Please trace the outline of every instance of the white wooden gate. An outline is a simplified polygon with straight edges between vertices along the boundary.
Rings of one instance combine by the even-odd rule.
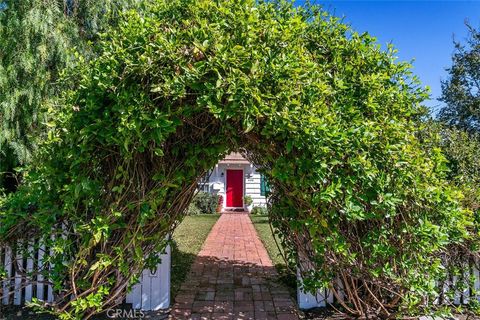
[[[171,263],[171,248],[168,246],[165,253],[161,255],[161,262],[158,266],[156,272],[152,274],[151,270],[144,270],[141,276],[140,282],[133,287],[131,292],[127,294],[126,301],[127,303],[131,303],[133,308],[148,311],[154,310],[155,311],[169,308],[170,304]]]

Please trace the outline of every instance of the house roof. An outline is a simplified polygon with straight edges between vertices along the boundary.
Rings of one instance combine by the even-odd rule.
[[[233,163],[238,164],[250,164],[250,162],[244,158],[241,154],[236,152],[232,152],[223,159],[224,160],[219,161],[219,163],[229,164]]]

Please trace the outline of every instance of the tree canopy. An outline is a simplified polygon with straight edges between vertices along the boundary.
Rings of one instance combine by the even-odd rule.
[[[463,205],[469,208],[474,212],[478,230],[480,202],[480,135],[479,118],[480,112],[480,33],[475,29],[467,24],[469,35],[465,44],[454,42],[455,51],[452,57],[452,65],[448,70],[449,78],[442,83],[442,95],[441,100],[446,103],[441,110],[435,124],[431,121],[429,125],[430,129],[438,133],[441,138],[438,145],[446,156],[449,170],[447,178],[455,185],[461,189],[464,196],[462,200]]]
[[[0,184],[3,177],[12,176],[13,168],[28,161],[36,143],[36,135],[43,131],[39,128],[45,120],[43,116],[53,103],[50,99],[55,90],[54,83],[58,77],[58,73],[67,63],[68,36],[66,22],[63,18],[57,1],[7,1],[2,3],[4,8],[0,12],[0,77]],[[14,186],[8,185],[10,190]]]
[[[442,82],[442,95],[440,100],[446,104],[440,111],[440,119],[444,122],[470,132],[480,132],[480,32],[472,27],[467,25],[469,32],[469,36],[465,45],[460,42],[455,42],[455,52],[452,58],[452,66],[448,69],[449,75],[448,79]]]
[[[327,286],[335,292],[347,288],[342,308],[356,317],[374,313],[411,312],[427,306],[436,293],[435,281],[445,273],[441,263],[451,248],[471,239],[472,216],[459,205],[461,195],[446,182],[446,161],[438,148],[425,149],[416,135],[425,95],[406,63],[396,61],[393,46],[383,52],[370,35],[357,33],[316,7],[296,7],[286,2],[175,0],[153,2],[142,12],[130,11],[120,15],[117,26],[108,28],[95,45],[98,58],[88,61],[78,56],[75,66],[67,71],[65,79],[79,84],[65,94],[65,105],[55,110],[52,127],[19,191],[9,196],[0,215],[0,240],[20,251],[17,241],[35,239],[53,249],[48,261],[52,268],[44,271],[55,286],[55,302],[48,308],[65,319],[86,318],[119,302],[144,268],[154,268],[168,235],[182,218],[195,192],[197,180],[229,151],[239,150],[267,177],[270,187],[269,212],[273,226],[279,231],[289,259],[299,265],[306,291]]]
[[[0,189],[4,188],[11,192],[16,188],[15,168],[29,162],[39,141],[44,139],[52,120],[49,116],[60,103],[61,92],[69,87],[71,83],[59,80],[61,71],[75,62],[71,48],[76,47],[78,54],[88,57],[94,55],[87,42],[96,40],[98,32],[102,31],[106,26],[115,24],[116,18],[119,12],[138,5],[140,1],[132,0],[123,0],[105,1],[27,0],[21,1],[7,0],[0,3],[0,96]]]

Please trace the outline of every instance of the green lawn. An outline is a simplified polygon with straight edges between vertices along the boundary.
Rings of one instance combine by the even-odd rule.
[[[213,226],[220,216],[217,214],[198,214],[200,215],[186,216],[180,225],[176,229],[173,235],[172,254],[171,285],[171,295],[173,300],[181,285],[186,278],[191,266],[200,250],[206,238]]]
[[[267,215],[249,215],[252,221],[259,237],[263,243],[268,253],[280,276],[279,280],[285,285],[287,286],[291,293],[292,297],[296,298],[296,278],[295,274],[287,269],[286,264],[280,253],[275,241],[274,235],[272,234]]]

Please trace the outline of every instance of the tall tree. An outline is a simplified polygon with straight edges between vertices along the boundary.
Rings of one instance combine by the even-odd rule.
[[[480,32],[467,24],[469,31],[469,35],[465,45],[455,41],[455,52],[452,58],[452,65],[448,70],[449,74],[449,78],[442,82],[442,95],[440,100],[447,104],[440,110],[440,119],[447,124],[466,130],[468,132],[480,132]]]
[[[95,40],[96,34],[106,26],[115,22],[118,11],[132,7],[140,2],[136,0],[87,1],[71,0],[7,0],[0,3],[0,11],[0,188],[4,187],[8,191],[14,190],[16,183],[14,168],[28,162],[37,143],[46,133],[49,121],[48,116],[59,102],[58,95],[70,84],[66,81],[58,82],[62,70],[73,62],[71,48],[75,47],[83,55],[90,55],[88,41]]]
[[[452,57],[452,66],[448,68],[449,76],[447,80],[442,82],[442,95],[440,100],[447,104],[440,110],[439,119],[442,124],[431,125],[434,131],[438,132],[442,138],[439,145],[449,161],[449,177],[452,182],[462,189],[465,196],[464,204],[476,213],[480,206],[480,193],[478,189],[480,182],[480,61],[480,31],[467,24],[469,34],[465,44],[455,42],[455,51]]]
[[[478,213],[480,208],[480,191],[478,187],[480,184],[480,135],[476,133],[468,133],[462,129],[446,125],[437,120],[430,119],[424,123],[424,131],[422,131],[422,138],[428,137],[422,141],[425,148],[429,148],[432,153],[434,148],[440,148],[447,159],[448,173],[446,177],[452,184],[461,189],[463,194],[462,203],[464,207],[469,208],[473,213]],[[476,215],[476,219],[480,224],[480,216]]]
[[[59,69],[63,68],[67,62],[68,37],[65,32],[68,28],[62,14],[60,1],[54,0],[40,1],[29,0],[25,1],[5,1],[0,16],[0,70],[0,170],[3,174],[5,186],[9,189],[13,189],[12,176],[14,167],[28,161],[45,122],[45,115],[49,108],[53,107],[53,102],[50,98],[55,95],[56,91],[53,84],[58,77]]]

